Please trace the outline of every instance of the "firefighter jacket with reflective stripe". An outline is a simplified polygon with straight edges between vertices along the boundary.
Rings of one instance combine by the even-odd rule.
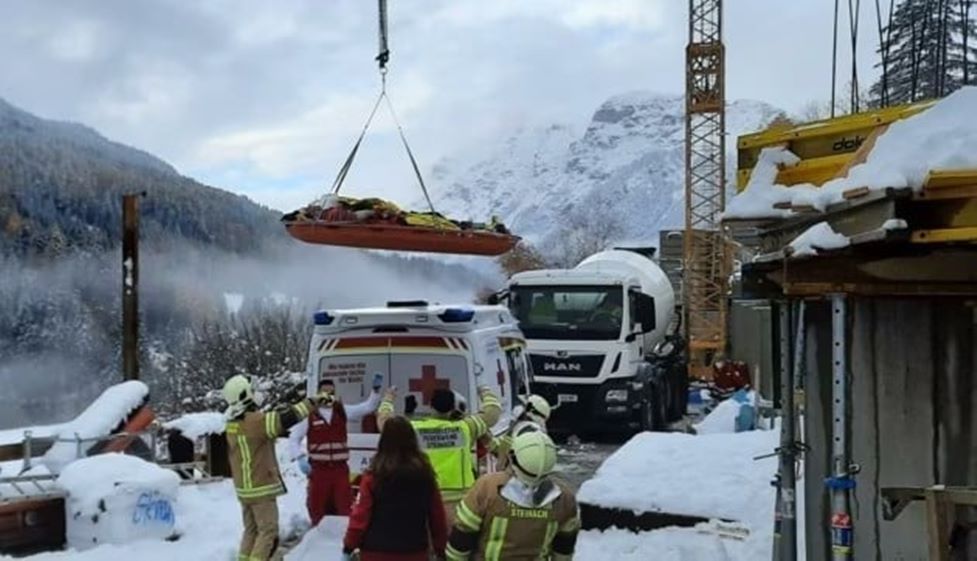
[[[455,521],[449,539],[447,558],[451,561],[460,561],[472,559],[490,561],[559,561],[572,559],[580,524],[576,500],[571,489],[561,482],[550,480],[549,484],[555,486],[555,499],[538,507],[526,507],[502,497],[501,491],[513,476],[510,471],[483,475],[457,506]]]
[[[310,400],[304,400],[283,411],[262,412],[258,411],[250,411],[228,422],[226,426],[226,434],[231,471],[237,495],[240,501],[246,503],[258,501],[284,494],[285,488],[280,473],[275,450],[275,439],[285,435],[288,428],[308,416],[315,406]]]
[[[481,408],[478,413],[455,421],[444,417],[434,417],[410,420],[419,438],[422,447],[429,458],[436,473],[439,487],[445,502],[459,501],[473,484],[475,479],[475,471],[473,449],[477,440],[488,433],[490,428],[498,422],[502,412],[499,400],[487,387],[480,388]],[[394,404],[388,397],[381,404],[378,410],[378,423],[381,429],[388,418],[394,414]]]
[[[334,465],[338,463],[344,463],[349,459],[347,428],[347,417],[343,403],[336,401],[333,406],[331,421],[326,421],[315,408],[309,416],[308,422],[307,443],[308,456],[312,465]]]

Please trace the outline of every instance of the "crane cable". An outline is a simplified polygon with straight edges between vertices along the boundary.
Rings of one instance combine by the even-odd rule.
[[[894,0],[890,0],[887,23],[883,26],[882,12],[880,0],[875,0],[877,27],[879,38],[881,62],[882,68],[880,98],[880,107],[887,107],[889,104],[888,85],[888,75],[889,51],[891,42],[892,28],[892,24],[894,9]]]
[[[832,60],[831,95],[830,117],[834,119],[836,112],[836,94],[837,72],[838,30],[839,0],[834,0],[834,7],[833,39]]]
[[[849,22],[849,27],[851,42],[851,89],[850,110],[852,114],[858,113],[860,108],[857,60],[857,45],[860,17],[860,6],[861,0],[848,0]]]
[[[364,138],[382,102],[386,102],[385,104],[398,132],[426,201],[432,213],[437,214],[429,194],[417,161],[410,146],[403,128],[397,116],[390,98],[387,92],[387,64],[390,58],[390,52],[388,46],[387,9],[387,0],[378,0],[379,6],[379,42],[378,55],[374,58],[378,63],[381,80],[381,90],[361,131],[349,154],[340,169],[330,189],[333,194],[338,194],[355,159]]]

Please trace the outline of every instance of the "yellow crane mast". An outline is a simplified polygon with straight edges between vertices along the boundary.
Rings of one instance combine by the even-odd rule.
[[[686,168],[683,294],[684,325],[689,346],[689,375],[698,378],[710,378],[713,360],[717,354],[724,352],[726,343],[727,299],[731,257],[720,223],[725,201],[725,55],[722,40],[722,0],[689,0],[689,41],[686,52]]]

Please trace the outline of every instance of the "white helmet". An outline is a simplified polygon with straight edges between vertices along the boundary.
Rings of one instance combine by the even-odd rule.
[[[250,380],[246,377],[242,375],[235,375],[226,381],[222,391],[224,399],[228,404],[226,415],[232,418],[237,416],[244,412],[249,406],[255,404],[253,389]]]
[[[557,458],[556,446],[548,435],[541,431],[528,431],[516,436],[513,440],[511,456],[513,471],[520,480],[531,487],[535,487],[554,470]]]
[[[551,406],[545,398],[536,394],[532,394],[523,399],[525,404],[522,414],[526,416],[531,420],[540,425],[545,425],[549,418],[551,413]]]

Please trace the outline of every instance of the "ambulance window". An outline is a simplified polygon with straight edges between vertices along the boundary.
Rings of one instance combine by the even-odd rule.
[[[372,380],[375,373],[382,373],[385,379],[385,385],[389,385],[386,381],[389,377],[390,357],[387,353],[377,353],[373,354],[347,355],[335,355],[322,358],[319,365],[318,380],[331,379],[335,385],[337,394],[346,404],[353,404],[358,403],[368,398],[372,388]]]
[[[508,368],[510,375],[510,388],[513,395],[527,395],[529,392],[529,387],[530,377],[522,347],[514,346],[508,348],[505,352]]]
[[[413,414],[419,416],[431,415],[430,398],[436,389],[450,389],[463,398],[470,409],[474,406],[470,402],[469,368],[467,359],[462,356],[448,354],[392,353],[390,357],[390,383],[398,388],[395,409],[398,414]],[[404,410],[412,403],[416,403],[416,410],[412,412]]]

